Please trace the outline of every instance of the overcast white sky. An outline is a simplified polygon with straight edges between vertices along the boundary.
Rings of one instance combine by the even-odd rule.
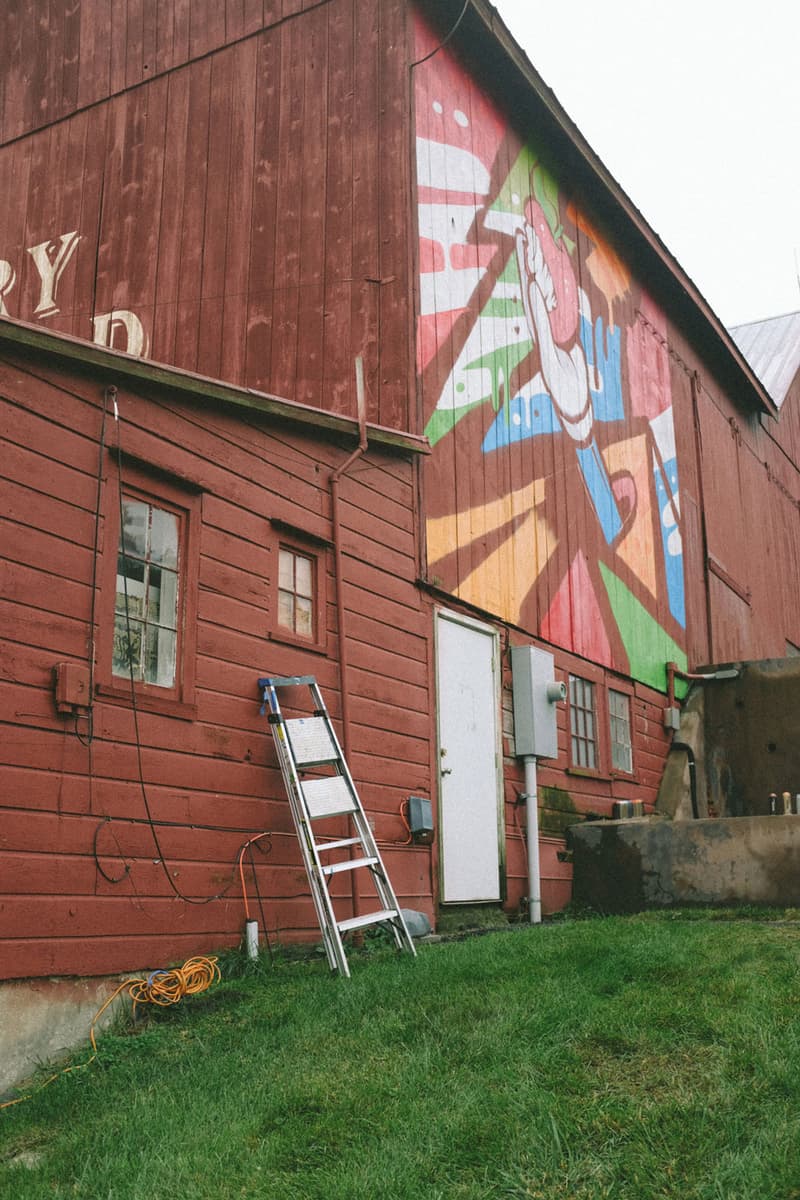
[[[570,0],[563,4],[541,0],[493,0],[508,27],[584,136],[727,326],[800,309],[797,260],[800,256],[800,7],[797,0],[646,0]]]

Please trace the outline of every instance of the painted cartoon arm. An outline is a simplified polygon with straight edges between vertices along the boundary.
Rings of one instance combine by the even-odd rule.
[[[578,341],[567,351],[556,343],[551,327],[549,314],[556,309],[557,301],[551,273],[546,263],[540,241],[533,227],[526,221],[524,229],[517,233],[516,245],[525,314],[534,342],[539,348],[542,375],[553,403],[569,436],[580,444],[586,443],[591,436],[593,420],[585,356]]]

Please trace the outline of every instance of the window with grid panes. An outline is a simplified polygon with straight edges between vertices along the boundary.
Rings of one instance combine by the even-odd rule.
[[[177,658],[181,524],[178,514],[159,507],[140,498],[123,494],[121,501],[121,525],[118,550],[112,669],[112,675],[164,688],[174,688],[176,681]]]
[[[574,766],[590,769],[597,769],[597,731],[595,689],[594,683],[581,677],[569,675],[569,684],[571,751],[571,761]]]
[[[632,747],[630,697],[626,694],[610,689],[608,696],[612,769],[632,774]]]
[[[315,580],[315,560],[292,549],[282,546],[279,551],[278,610],[278,624],[299,636],[311,639],[315,637],[314,588]]]

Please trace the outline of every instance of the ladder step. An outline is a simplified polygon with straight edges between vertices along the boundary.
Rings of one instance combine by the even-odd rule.
[[[361,844],[363,840],[359,837],[351,837],[342,839],[317,843],[316,847],[319,852],[352,846]]]
[[[399,915],[398,909],[386,909],[337,922],[338,929],[343,932],[376,924],[391,920],[396,920]]]
[[[287,719],[284,725],[292,750],[296,766],[300,768],[334,762],[341,756],[322,717]]]
[[[364,857],[360,858],[350,859],[325,866],[322,870],[324,875],[329,876],[343,872],[377,864],[378,860],[376,857]]]
[[[357,806],[346,780],[343,776],[330,776],[303,782],[301,788],[311,819],[315,819],[344,814],[356,811]]]

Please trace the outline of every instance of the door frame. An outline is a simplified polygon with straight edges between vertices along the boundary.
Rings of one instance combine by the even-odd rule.
[[[435,782],[439,814],[438,851],[438,903],[443,905],[472,904],[495,904],[504,902],[507,894],[506,867],[506,833],[504,803],[504,776],[502,734],[502,673],[499,630],[493,625],[452,609],[437,606],[434,611],[435,722],[436,726],[435,751]],[[464,899],[448,900],[444,898],[444,817],[442,801],[442,780],[441,771],[442,753],[440,707],[441,684],[440,637],[440,619],[460,625],[489,637],[491,646],[491,665],[494,682],[493,710],[494,714],[495,793],[496,797],[498,887],[498,898],[469,900]]]

